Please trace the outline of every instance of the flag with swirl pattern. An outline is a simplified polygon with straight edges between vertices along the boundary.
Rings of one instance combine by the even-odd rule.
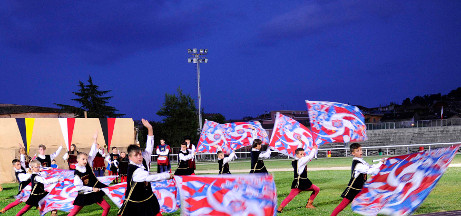
[[[40,215],[44,215],[49,212],[53,210],[59,210],[69,212],[73,209],[73,202],[79,193],[73,183],[73,178],[68,178],[61,182],[58,182],[55,186],[45,198],[41,200],[39,204],[41,208],[40,209]],[[100,182],[104,184],[108,185],[118,176],[106,176],[102,177],[97,177]]]
[[[197,152],[217,153],[217,148],[214,146],[216,145],[220,146],[223,152],[227,154],[228,153],[230,153],[230,151],[228,143],[226,139],[226,136],[221,124],[218,123],[213,121],[205,120],[204,126],[203,126],[198,144],[197,145]]]
[[[179,207],[180,202],[175,183],[175,180],[171,179],[172,180],[166,180],[154,182],[151,182],[152,189],[159,202],[160,208],[160,212],[171,213],[176,211]],[[105,193],[112,201],[115,204],[120,208],[124,202],[126,187],[127,183],[125,182],[111,186],[102,189]]]
[[[367,182],[364,186],[360,194],[357,195],[352,204],[352,210],[363,215],[375,215],[379,214],[394,215],[408,215],[412,214],[430,193],[444,173],[461,145],[454,146],[430,150],[417,153],[389,158],[380,168],[380,172]]]
[[[275,210],[277,203],[277,195],[274,180],[272,175],[253,174],[255,175],[234,175],[184,176],[175,176],[181,201],[181,215],[196,215],[204,216],[211,215],[239,215],[268,216],[275,215]]]
[[[264,144],[268,144],[269,142],[268,134],[259,121],[252,121],[250,122],[236,122],[223,124],[223,128],[225,132],[227,140],[229,144],[231,149],[235,150],[247,146],[252,145],[252,141],[255,139],[260,139]]]
[[[311,130],[316,137],[316,144],[321,145],[327,143],[345,143],[363,141],[367,140],[366,131],[366,127],[363,114],[361,112],[357,107],[345,104],[335,102],[317,101],[310,101],[306,100],[309,116],[311,126]]]
[[[307,156],[311,152],[316,145],[309,129],[295,120],[279,113],[277,113],[271,140],[269,145],[279,152],[286,155],[293,157],[295,156],[295,150],[299,147],[304,149]]]

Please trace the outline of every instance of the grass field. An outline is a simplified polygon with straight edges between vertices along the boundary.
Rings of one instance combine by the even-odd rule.
[[[303,192],[294,199],[285,207],[284,211],[281,215],[293,216],[302,215],[330,215],[334,208],[340,203],[342,199],[340,195],[346,187],[349,180],[350,170],[322,170],[320,171],[312,171],[307,174],[312,182],[320,188],[320,192],[315,200],[314,205],[318,208],[313,210],[304,208],[304,207],[311,192]],[[457,167],[453,167],[448,169],[437,185],[415,214],[456,210],[461,210],[461,193],[459,192],[461,188],[461,168]],[[293,177],[292,171],[280,171],[271,173],[274,175],[277,188],[278,200],[278,205],[289,193],[291,184]],[[308,168],[337,167],[349,167],[351,163],[351,158],[321,158],[323,159],[313,160],[308,164]],[[13,195],[17,194],[17,184],[3,184],[4,191],[0,192],[0,207],[2,208],[14,200]],[[265,165],[270,169],[276,168],[280,169],[287,168],[291,168],[290,160],[266,160]],[[84,208],[79,215],[90,216],[101,215],[102,211],[98,205],[92,205]],[[209,171],[216,175],[217,163],[198,163],[197,170]],[[238,161],[230,163],[231,169],[249,169],[249,161]],[[20,204],[3,215],[15,215],[25,204]],[[107,198],[112,207],[109,215],[116,215],[117,207]],[[359,215],[352,213],[349,206],[339,215]],[[457,155],[451,164],[461,164],[461,155]],[[38,210],[30,210],[26,215],[38,215]],[[378,157],[368,157],[364,159],[369,162]],[[174,213],[165,215],[179,215],[179,211]],[[64,212],[58,212],[58,215],[68,215]]]

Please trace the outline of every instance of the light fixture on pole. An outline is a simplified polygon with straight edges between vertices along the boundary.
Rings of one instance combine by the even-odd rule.
[[[201,98],[200,79],[200,63],[206,63],[209,61],[208,60],[205,56],[209,50],[205,49],[200,49],[194,48],[192,49],[188,49],[188,53],[192,55],[193,56],[188,58],[188,62],[196,64],[197,72],[197,80],[198,100],[198,111],[199,115],[198,116],[199,120],[199,124],[198,133],[200,133],[202,128],[202,124],[201,107]]]

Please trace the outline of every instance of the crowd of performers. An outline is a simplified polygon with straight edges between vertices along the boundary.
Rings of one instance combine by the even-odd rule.
[[[104,175],[104,170],[108,169],[110,175],[118,175],[121,182],[127,182],[124,202],[117,215],[161,215],[159,202],[153,193],[150,182],[171,179],[175,175],[194,175],[195,168],[195,147],[191,142],[190,137],[186,137],[179,153],[179,164],[173,176],[171,172],[171,165],[169,159],[170,147],[166,144],[164,139],[160,139],[160,145],[156,147],[158,174],[150,174],[150,165],[154,142],[153,128],[148,121],[143,119],[142,123],[148,130],[148,136],[145,150],[141,149],[139,145],[131,145],[127,148],[127,152],[119,152],[116,147],[112,148],[112,153],[105,155],[104,148],[97,143],[97,133],[94,137],[94,142],[89,153],[78,151],[76,145],[72,144],[69,151],[62,158],[67,161],[70,170],[74,170],[74,181],[78,194],[73,203],[74,207],[68,215],[75,215],[85,206],[97,204],[103,209],[103,216],[108,215],[111,206],[103,199],[105,194],[100,189],[108,186],[98,181],[97,177]],[[20,157],[12,161],[16,179],[19,183],[18,194],[30,183],[32,187],[32,191],[24,206],[16,215],[22,215],[33,207],[37,207],[40,201],[49,193],[45,191],[45,185],[60,182],[64,179],[46,179],[45,173],[40,171],[44,167],[51,167],[62,149],[62,145],[51,155],[46,154],[46,146],[40,144],[37,156],[32,158],[27,155],[24,147],[19,148]],[[316,148],[307,155],[302,147],[295,150],[295,158],[292,162],[293,172],[293,179],[290,193],[277,208],[277,212],[281,213],[287,204],[302,191],[312,191],[305,208],[314,208],[314,200],[320,191],[319,187],[312,183],[307,174],[307,163],[313,159],[317,152]],[[362,159],[362,150],[360,144],[354,143],[349,146],[353,157],[350,180],[347,187],[341,195],[343,199],[339,205],[334,209],[331,215],[336,215],[349,205],[362,188],[367,179],[367,175],[373,175],[377,173],[384,159],[379,163],[371,166]],[[250,173],[268,173],[263,160],[271,157],[271,147],[261,153],[262,143],[261,139],[253,139],[252,143]],[[237,158],[235,151],[226,157],[220,147],[216,145],[217,151],[219,174],[230,174],[229,162]],[[2,214],[21,203],[22,202],[18,199],[0,210]],[[106,169],[104,161],[109,163]],[[56,211],[52,211],[52,215],[56,215]]]

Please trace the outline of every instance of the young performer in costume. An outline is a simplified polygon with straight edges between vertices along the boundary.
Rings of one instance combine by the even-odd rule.
[[[110,168],[109,175],[118,175],[118,168],[119,160],[120,156],[118,151],[116,147],[112,147],[112,153],[110,154],[106,157],[106,161],[110,164]],[[116,178],[115,182],[118,183],[118,178]]]
[[[237,157],[234,150],[229,156],[225,157],[224,152],[223,154],[222,149],[219,145],[215,145],[216,149],[217,149],[217,153],[219,168],[219,174],[231,174],[230,171],[229,166],[229,162],[235,159],[237,159]]]
[[[50,166],[52,168],[57,169],[58,167],[57,163],[55,159],[53,159]]]
[[[251,155],[251,168],[250,173],[268,173],[266,168],[262,159],[267,159],[271,156],[271,151],[269,147],[267,148],[266,152],[261,154],[260,150],[261,150],[262,145],[262,141],[259,139],[254,139],[253,141]]]
[[[75,144],[73,144],[70,146],[70,150],[63,156],[63,159],[67,161],[69,169],[70,170],[75,170],[75,167],[77,163],[77,156],[79,152],[78,152]]]
[[[190,160],[189,158],[188,163],[189,167],[192,171],[193,174],[196,168],[195,161],[195,156],[196,149],[195,145],[191,144],[191,138],[188,136],[187,135],[184,139],[186,144],[187,150],[188,150],[190,154],[194,154],[194,158],[193,156]]]
[[[164,138],[160,139],[160,145],[157,146],[156,152],[158,156],[157,161],[158,169],[158,173],[167,172],[171,171],[170,170],[170,166],[169,157],[170,148],[169,145],[166,144]]]
[[[57,157],[61,151],[62,149],[62,145],[60,146],[59,147],[56,152],[50,155],[45,155],[46,147],[45,145],[41,144],[39,146],[39,153],[35,159],[39,161],[40,162],[42,167],[50,167],[51,165],[51,161]]]
[[[88,205],[97,204],[103,208],[102,216],[107,216],[110,210],[110,206],[103,198],[104,192],[99,189],[104,188],[108,186],[98,181],[97,177],[94,174],[91,167],[90,168],[89,162],[93,160],[96,155],[97,149],[97,144],[93,144],[91,149],[89,155],[83,152],[79,152],[77,159],[78,163],[74,172],[75,173],[74,180],[74,184],[78,192],[78,194],[73,203],[74,207],[68,215],[69,216],[73,216],[77,214],[83,207]]]
[[[31,161],[31,157],[26,153],[25,147],[21,144],[19,142],[19,146],[20,162],[22,167],[24,168],[28,168],[29,166],[29,162]]]
[[[45,185],[55,183],[63,180],[54,178],[50,179],[45,179],[45,174],[40,173],[40,168],[41,162],[37,160],[32,160],[30,163],[30,168],[32,169],[32,173],[28,173],[24,174],[18,176],[21,182],[24,181],[30,180],[32,185],[32,189],[29,197],[27,201],[25,206],[17,214],[17,216],[23,215],[25,213],[33,207],[38,207],[38,203],[49,193],[45,191]]]
[[[154,145],[154,138],[152,125],[146,120],[145,119],[141,119],[142,123],[148,130],[148,135],[146,143],[146,147],[144,151],[142,151],[142,155],[143,159],[142,163],[146,170],[149,171],[150,171],[151,157],[153,151]],[[137,143],[137,146],[140,147],[140,145],[141,144]]]
[[[145,169],[142,163],[143,159],[141,148],[136,145],[130,145],[128,148],[128,155],[130,162],[128,166],[127,181],[127,186],[125,194],[125,200],[118,213],[118,215],[125,216],[129,216],[133,215],[138,216],[151,216],[160,215],[160,206],[158,201],[152,190],[150,182],[164,180],[173,178],[173,175],[169,173],[163,173],[152,175]]]
[[[23,181],[22,182],[19,177],[20,175],[22,179],[25,179],[21,176],[24,174],[26,174],[26,169],[23,167],[22,166],[20,160],[16,159],[15,158],[12,162],[13,168],[15,172],[16,181],[17,180],[19,182],[18,191],[17,195],[18,194],[31,182],[30,179]],[[0,213],[4,213],[8,210],[16,206],[21,203],[20,199],[16,199],[15,201],[9,204],[4,208],[0,210]]]
[[[310,196],[308,201],[305,207],[308,208],[316,208],[312,205],[315,198],[321,189],[312,183],[307,176],[307,163],[312,160],[315,156],[317,148],[313,149],[307,157],[303,148],[298,148],[295,152],[295,160],[292,161],[292,166],[294,170],[294,179],[292,183],[290,194],[284,199],[279,207],[278,206],[277,212],[281,213],[284,207],[295,197],[302,191],[313,191]]]
[[[354,143],[350,145],[350,149],[351,153],[354,157],[352,162],[351,173],[351,178],[349,182],[348,186],[342,194],[343,199],[341,203],[335,208],[331,215],[331,216],[335,216],[345,208],[355,197],[362,189],[365,182],[366,182],[368,174],[375,175],[379,172],[379,168],[386,159],[383,159],[377,164],[371,166],[366,162],[362,158],[362,149],[360,143]]]
[[[120,155],[119,166],[118,164],[119,170],[119,174],[121,182],[126,182],[127,180],[127,172],[129,161],[128,157],[127,157],[125,152],[121,152]]]
[[[195,156],[195,152],[191,153],[187,147],[187,142],[186,144],[185,142],[181,144],[181,150],[179,153],[179,165],[175,172],[175,175],[190,175],[195,172],[194,171],[190,166],[189,161]]]

